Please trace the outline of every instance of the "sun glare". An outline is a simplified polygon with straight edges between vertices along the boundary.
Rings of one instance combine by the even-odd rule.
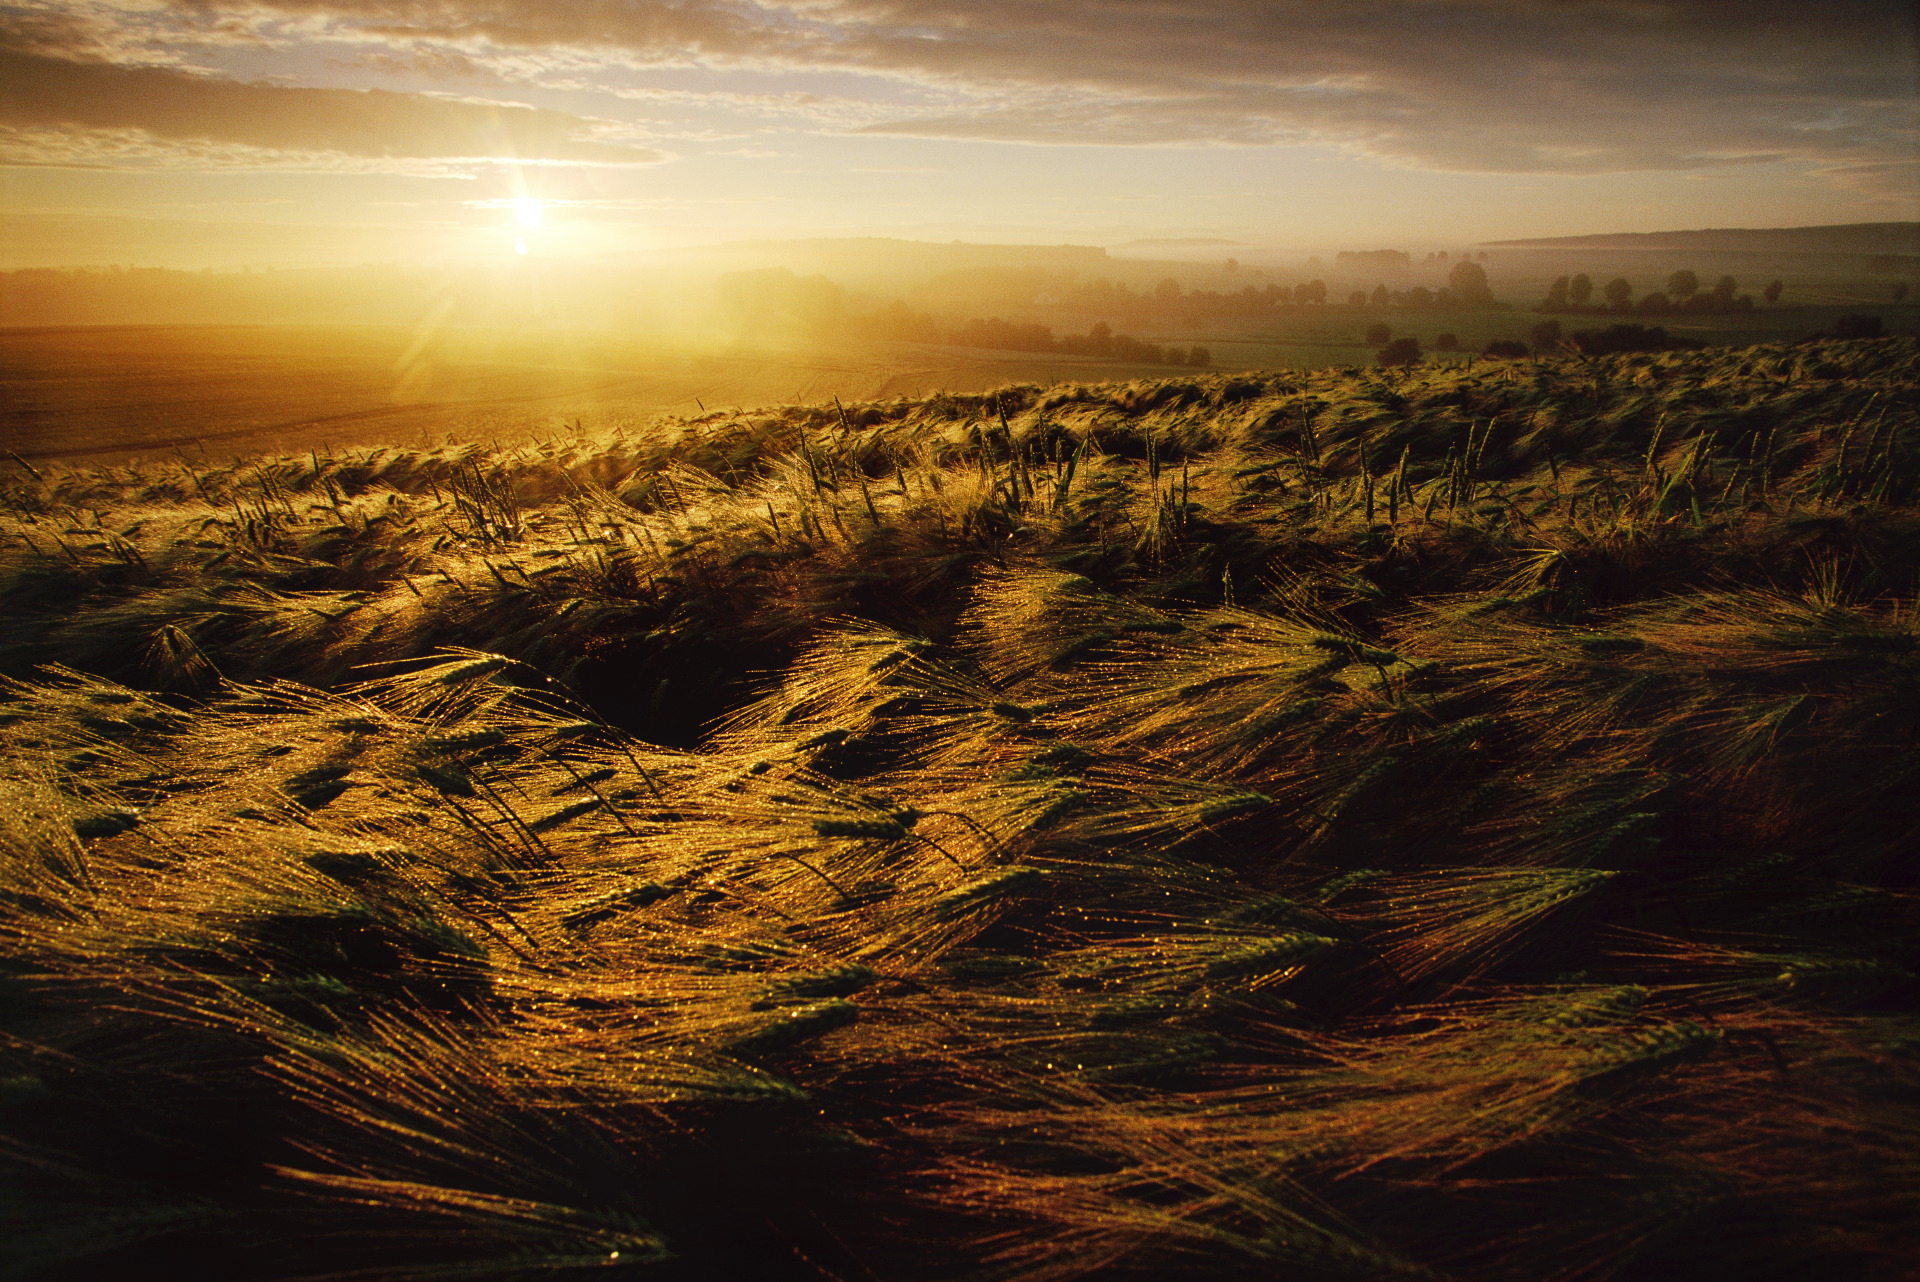
[[[518,229],[514,244],[514,253],[524,256],[530,253],[529,240],[533,233],[539,230],[544,223],[545,203],[537,197],[521,196],[507,202],[514,214]]]

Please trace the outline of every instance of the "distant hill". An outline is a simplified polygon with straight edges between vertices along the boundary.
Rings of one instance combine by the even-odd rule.
[[[1646,233],[1622,233],[1481,242],[1488,247],[1545,249],[1564,248],[1673,249],[1681,250],[1838,253],[1875,255],[1920,253],[1920,222],[1889,222],[1765,229],[1709,229]]]
[[[1242,247],[1246,242],[1214,238],[1141,238],[1111,248],[1118,251],[1141,250],[1190,249],[1212,247]]]
[[[1005,267],[1096,268],[1108,261],[1107,249],[1081,245],[980,244],[958,241],[942,243],[883,238],[817,238],[811,239],[739,241],[647,253],[638,257],[726,269],[783,266],[802,272],[821,272],[838,277],[905,272],[926,272]]]

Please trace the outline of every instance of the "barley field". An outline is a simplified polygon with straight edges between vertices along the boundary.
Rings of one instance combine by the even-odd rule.
[[[664,1279],[1451,1279],[1483,1281],[1910,1279],[1920,1257],[1920,899],[1912,856],[1920,828],[1920,340],[1887,339],[1387,370],[1272,371],[721,408],[505,444],[389,443],[287,453],[0,462],[0,1124],[6,1278],[533,1279],[597,1272]]]

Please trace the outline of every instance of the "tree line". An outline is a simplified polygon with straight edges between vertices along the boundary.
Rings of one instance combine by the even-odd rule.
[[[1732,275],[1723,276],[1709,289],[1705,289],[1695,272],[1682,269],[1667,277],[1664,289],[1647,292],[1636,300],[1633,284],[1621,276],[1599,287],[1597,301],[1595,282],[1585,273],[1557,278],[1550,287],[1546,299],[1534,309],[1538,312],[1570,314],[1728,314],[1754,311],[1754,297],[1740,292],[1738,283]],[[1783,290],[1783,281],[1773,280],[1761,293],[1767,303],[1777,303]]]
[[[971,319],[957,328],[945,328],[931,315],[916,313],[899,300],[855,322],[863,337],[888,341],[924,342],[1013,351],[1110,358],[1128,362],[1203,367],[1211,365],[1211,353],[1206,347],[1153,344],[1113,330],[1106,321],[1097,322],[1084,334],[1055,335],[1049,326],[1034,322],[1009,321],[998,317]]]
[[[1447,286],[1433,291],[1424,286],[1413,286],[1405,290],[1390,290],[1383,284],[1376,285],[1372,292],[1354,290],[1346,299],[1349,306],[1401,306],[1424,309],[1472,309],[1477,310],[1506,309],[1510,306],[1493,298],[1485,270],[1464,257],[1449,270]]]
[[[1184,290],[1175,278],[1162,278],[1150,291],[1136,291],[1124,283],[1101,278],[1051,291],[1051,301],[1080,308],[1122,315],[1199,319],[1258,316],[1291,307],[1321,307],[1331,302],[1327,281],[1317,278],[1290,286],[1273,283],[1260,287],[1249,285],[1236,292]],[[1344,300],[1349,306],[1399,306],[1425,308],[1502,309],[1509,306],[1493,298],[1485,269],[1463,255],[1449,270],[1446,286],[1436,289],[1418,285],[1402,290],[1390,290],[1382,283],[1370,291],[1353,291]],[[1381,265],[1366,255],[1341,255],[1342,266],[1367,265],[1351,260],[1368,259],[1374,267]]]
[[[1566,333],[1558,320],[1549,320],[1533,325],[1526,339],[1496,338],[1489,341],[1478,355],[1490,358],[1517,358],[1574,353],[1587,355],[1703,348],[1702,341],[1669,334],[1661,327],[1627,323]],[[1416,365],[1427,355],[1418,338],[1410,335],[1395,336],[1386,324],[1375,324],[1365,331],[1364,342],[1377,349],[1377,364],[1388,367]],[[1463,350],[1456,334],[1440,333],[1433,342],[1434,352],[1455,352]]]
[[[1316,279],[1292,285],[1269,283],[1262,287],[1249,284],[1237,291],[1185,290],[1172,276],[1161,279],[1149,290],[1134,290],[1127,283],[1101,278],[1047,290],[1051,301],[1078,308],[1124,315],[1163,315],[1169,313],[1188,316],[1258,315],[1283,307],[1324,305],[1329,297],[1326,281]]]

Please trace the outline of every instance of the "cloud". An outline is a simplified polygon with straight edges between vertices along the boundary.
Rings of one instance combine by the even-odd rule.
[[[1920,201],[1920,159],[1895,162],[1836,165],[1818,171],[1836,186],[1873,198],[1909,202]]]
[[[1417,167],[1477,171],[1587,173],[1700,167],[1788,158],[1834,164],[1889,163],[1912,156],[1917,143],[1915,21],[1905,5],[1881,0],[1816,0],[1790,5],[1710,0],[1629,3],[1595,0],[1351,0],[1321,5],[1219,0],[1172,7],[1154,0],[841,0],[824,9],[846,22],[846,53],[868,66],[1004,88],[1012,96],[967,112],[868,126],[869,131],[1028,141],[1136,144],[1318,143]]]
[[[630,165],[658,162],[664,153],[591,137],[616,127],[565,113],[517,105],[459,101],[412,93],[293,87],[245,83],[158,66],[126,66],[0,49],[0,130],[6,131],[8,163],[138,166],[181,164],[220,168],[260,166],[267,158],[321,157],[320,168],[363,167],[354,162],[493,158],[531,162]]]
[[[857,130],[898,116],[899,105],[845,96],[796,91],[777,93],[751,93],[718,89],[702,90],[617,86],[602,90],[640,106],[665,112],[696,113],[709,117],[718,114],[751,118],[770,123],[793,121],[836,130]],[[548,86],[594,90],[593,82],[576,80],[568,82],[544,82]]]
[[[1052,144],[1328,146],[1404,166],[1463,171],[1602,173],[1796,160],[1863,191],[1909,192],[1908,165],[1920,144],[1920,70],[1914,14],[1901,0],[1241,0],[496,0],[123,0],[148,28],[165,20],[178,40],[339,41],[528,81],[564,76],[575,86],[591,68],[690,67],[856,73],[878,79],[863,104],[741,96],[733,106],[772,117],[820,114],[815,126],[862,132]]]
[[[184,24],[183,34],[217,29],[239,21],[260,32],[299,35],[325,33],[336,38],[404,44],[443,41],[464,45],[483,43],[502,49],[556,49],[598,51],[656,62],[693,63],[796,53],[804,24],[780,6],[698,0],[154,0]],[[125,0],[129,7],[149,8],[149,0]]]
[[[0,125],[0,167],[39,167],[193,173],[242,172],[383,174],[425,178],[474,178],[487,162],[464,158],[372,157],[333,151],[286,150],[199,139],[163,139],[139,129],[23,128]],[[519,167],[553,162],[517,161]]]

